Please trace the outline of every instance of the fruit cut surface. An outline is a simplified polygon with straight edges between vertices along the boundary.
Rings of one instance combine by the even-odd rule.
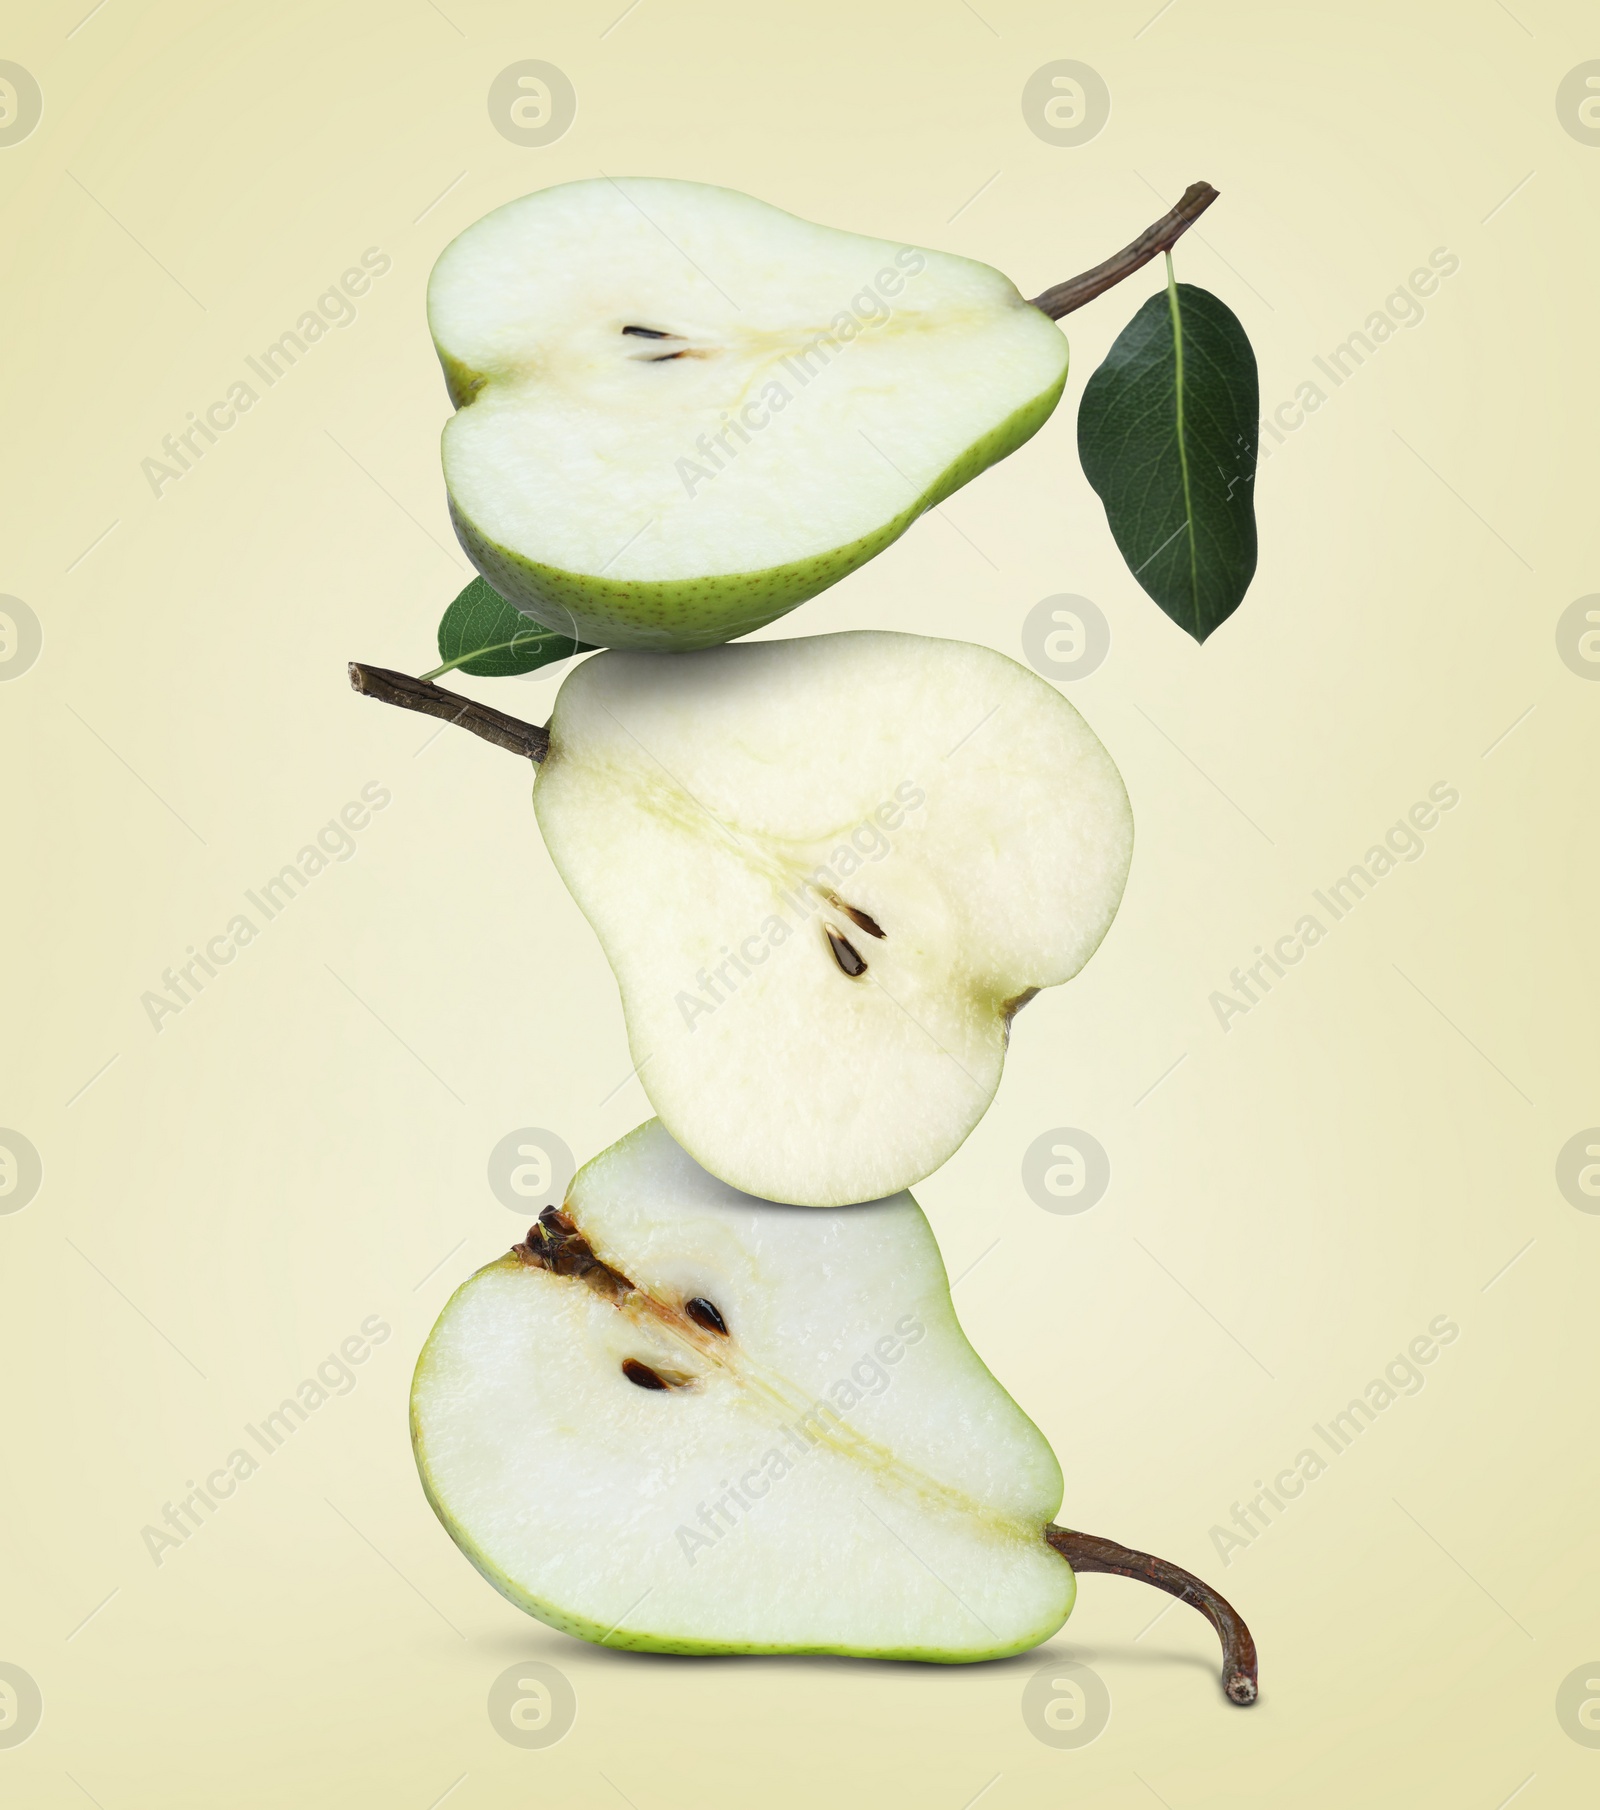
[[[1051,685],[999,653],[958,642],[867,631],[724,647],[678,656],[615,651],[591,657],[564,681],[551,722],[551,748],[534,787],[535,810],[551,857],[598,936],[618,981],[639,1080],[669,1131],[713,1175],[763,1198],[827,1207],[890,1195],[938,1168],[976,1124],[998,1088],[1012,1017],[1034,992],[1075,975],[1104,936],[1120,898],[1132,852],[1131,810],[1116,765],[1080,715]]]
[[[1066,338],[999,273],[975,261],[815,225],[735,191],[680,181],[596,179],[549,188],[504,205],[462,233],[439,257],[429,285],[429,322],[456,410],[443,435],[443,467],[458,537],[488,581],[519,609],[592,645],[706,646],[752,630],[836,581],[895,539],[919,514],[1027,439],[1055,408],[1067,373]]]
[[[1075,1579],[1041,1537],[1061,1501],[1061,1473],[1043,1437],[982,1365],[956,1322],[940,1257],[926,1219],[908,1194],[827,1217],[751,1199],[715,1182],[652,1121],[589,1164],[573,1182],[561,1221],[547,1214],[542,1260],[523,1249],[478,1272],[447,1304],[419,1361],[411,1400],[414,1447],[428,1497],[462,1550],[503,1595],[556,1628],[612,1646],[691,1653],[813,1651],[961,1662],[1021,1651],[1052,1635],[1071,1611]]]

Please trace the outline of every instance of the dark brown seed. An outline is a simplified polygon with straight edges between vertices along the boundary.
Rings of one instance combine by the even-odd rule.
[[[886,938],[886,933],[870,915],[841,901],[835,900],[839,907],[857,926],[876,938],[882,940]]]
[[[854,979],[867,971],[867,964],[850,942],[830,927],[825,927],[827,938],[834,958],[841,971]]]
[[[640,325],[627,325],[620,330],[624,336],[632,336],[649,339],[665,339],[673,336],[666,332]]]
[[[669,1386],[655,1370],[637,1360],[629,1359],[623,1361],[621,1368],[624,1374],[631,1383],[643,1389],[658,1391],[665,1391]]]
[[[715,1305],[705,1298],[697,1297],[686,1302],[685,1309],[687,1315],[699,1325],[727,1337],[728,1330],[725,1320]]]

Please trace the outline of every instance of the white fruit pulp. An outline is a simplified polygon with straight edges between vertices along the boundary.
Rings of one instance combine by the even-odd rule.
[[[802,561],[857,541],[908,510],[964,452],[1063,380],[1068,352],[1063,334],[997,271],[970,260],[815,225],[735,191],[676,181],[594,179],[546,189],[503,206],[467,230],[442,253],[429,284],[429,322],[442,354],[477,391],[445,428],[444,474],[457,512],[495,544],[567,572],[661,582],[751,572]]]
[[[1074,708],[1038,676],[990,649],[919,636],[863,631],[670,655],[612,651],[587,660],[564,681],[551,722],[551,750],[535,784],[535,809],[552,858],[597,933],[618,980],[638,1077],[669,1130],[714,1175],[764,1198],[824,1206],[875,1198],[911,1184],[942,1164],[982,1116],[999,1083],[1011,1016],[1021,999],[1076,974],[1107,932],[1131,859],[1131,810],[1113,760]]]

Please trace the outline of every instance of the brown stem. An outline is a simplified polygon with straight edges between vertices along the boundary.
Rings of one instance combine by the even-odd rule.
[[[1031,304],[1056,320],[1088,303],[1172,246],[1216,198],[1219,192],[1206,182],[1191,184],[1175,207],[1107,261],[1032,298]]]
[[[1221,1639],[1223,1654],[1222,1683],[1226,1695],[1234,1704],[1251,1705],[1258,1698],[1258,1665],[1254,1639],[1242,1618],[1219,1593],[1190,1573],[1162,1559],[1124,1547],[1116,1542],[1049,1524],[1044,1531],[1046,1542],[1078,1572],[1105,1572],[1138,1579],[1196,1606],[1211,1624]]]
[[[526,722],[421,679],[397,671],[351,662],[348,668],[352,688],[363,696],[453,722],[490,742],[539,764],[549,750],[549,730]]]

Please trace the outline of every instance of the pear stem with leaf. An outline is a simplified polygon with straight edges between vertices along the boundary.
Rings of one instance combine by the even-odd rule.
[[[1218,197],[1220,192],[1206,182],[1191,184],[1175,206],[1114,256],[1090,270],[1042,292],[1029,303],[1055,320],[1085,305],[1144,266],[1161,253],[1169,253],[1176,242]]]
[[[432,669],[424,679],[352,661],[348,667],[352,689],[383,702],[453,722],[488,741],[539,763],[549,749],[548,731],[458,695],[430,681],[481,656],[515,647],[512,641],[467,652]],[[1114,255],[1095,267],[1032,298],[1030,305],[1057,320],[1090,302],[1172,247],[1218,196],[1219,191],[1206,182],[1191,184],[1175,206]],[[537,627],[529,631],[534,638],[551,632]],[[576,643],[569,651],[584,651]]]

